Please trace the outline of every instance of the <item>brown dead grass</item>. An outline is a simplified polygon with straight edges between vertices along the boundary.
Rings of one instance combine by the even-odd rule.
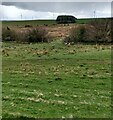
[[[26,28],[24,27],[18,27],[20,26],[16,27],[10,27],[10,29],[15,31],[19,34],[20,33],[26,33],[30,30],[37,27],[42,27],[47,30],[49,35],[53,38],[64,38],[69,35],[71,29],[74,28],[79,28],[80,24],[74,24],[66,25],[61,24],[57,25],[43,26],[42,25],[40,26]],[[87,26],[86,24],[85,26]]]

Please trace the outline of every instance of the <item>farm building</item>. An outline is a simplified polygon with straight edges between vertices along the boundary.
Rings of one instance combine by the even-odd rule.
[[[73,17],[75,16],[67,15],[61,15],[57,17],[56,22],[59,24],[74,23],[75,23],[77,18]]]

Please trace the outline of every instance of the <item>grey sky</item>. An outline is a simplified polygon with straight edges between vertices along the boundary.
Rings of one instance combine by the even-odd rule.
[[[41,16],[41,13],[46,13],[44,14],[48,13],[48,15],[51,14],[50,17],[52,17],[52,14],[58,15],[59,14],[71,14],[75,16],[76,18],[76,16],[82,18],[82,16],[85,17],[93,17],[94,15],[94,11],[96,11],[96,16],[99,17],[110,17],[111,15],[111,3],[109,2],[4,2],[1,4],[7,8],[13,6],[11,7],[16,7],[16,9],[26,10],[31,11],[38,12],[39,14],[39,11]],[[6,14],[5,9],[4,10],[4,14]]]
[[[5,2],[1,4],[9,6],[13,5],[20,8],[25,9],[39,11],[48,12],[46,11],[53,12],[72,12],[76,11],[77,12],[82,11],[86,12],[85,11],[89,12],[88,11],[90,12],[92,9],[92,11],[96,10],[96,9],[101,11],[102,10],[105,8],[109,8],[111,3],[107,2],[68,2],[70,3],[64,2]]]

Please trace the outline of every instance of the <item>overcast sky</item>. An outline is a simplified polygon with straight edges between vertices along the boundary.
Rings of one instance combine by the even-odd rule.
[[[85,18],[102,17],[111,17],[111,3],[109,2],[3,2],[1,6],[0,4],[0,19],[10,20],[33,19],[57,19],[55,18],[59,15],[73,15],[78,18]]]

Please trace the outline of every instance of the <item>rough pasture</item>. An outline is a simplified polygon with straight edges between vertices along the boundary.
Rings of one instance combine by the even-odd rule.
[[[3,61],[3,79],[2,83],[3,87],[3,118],[7,117],[8,118],[69,118],[110,118],[111,116],[111,45],[73,45],[67,46],[69,45],[63,45],[61,40],[58,40],[51,43],[25,44],[19,44],[12,42],[3,43],[2,49]]]

